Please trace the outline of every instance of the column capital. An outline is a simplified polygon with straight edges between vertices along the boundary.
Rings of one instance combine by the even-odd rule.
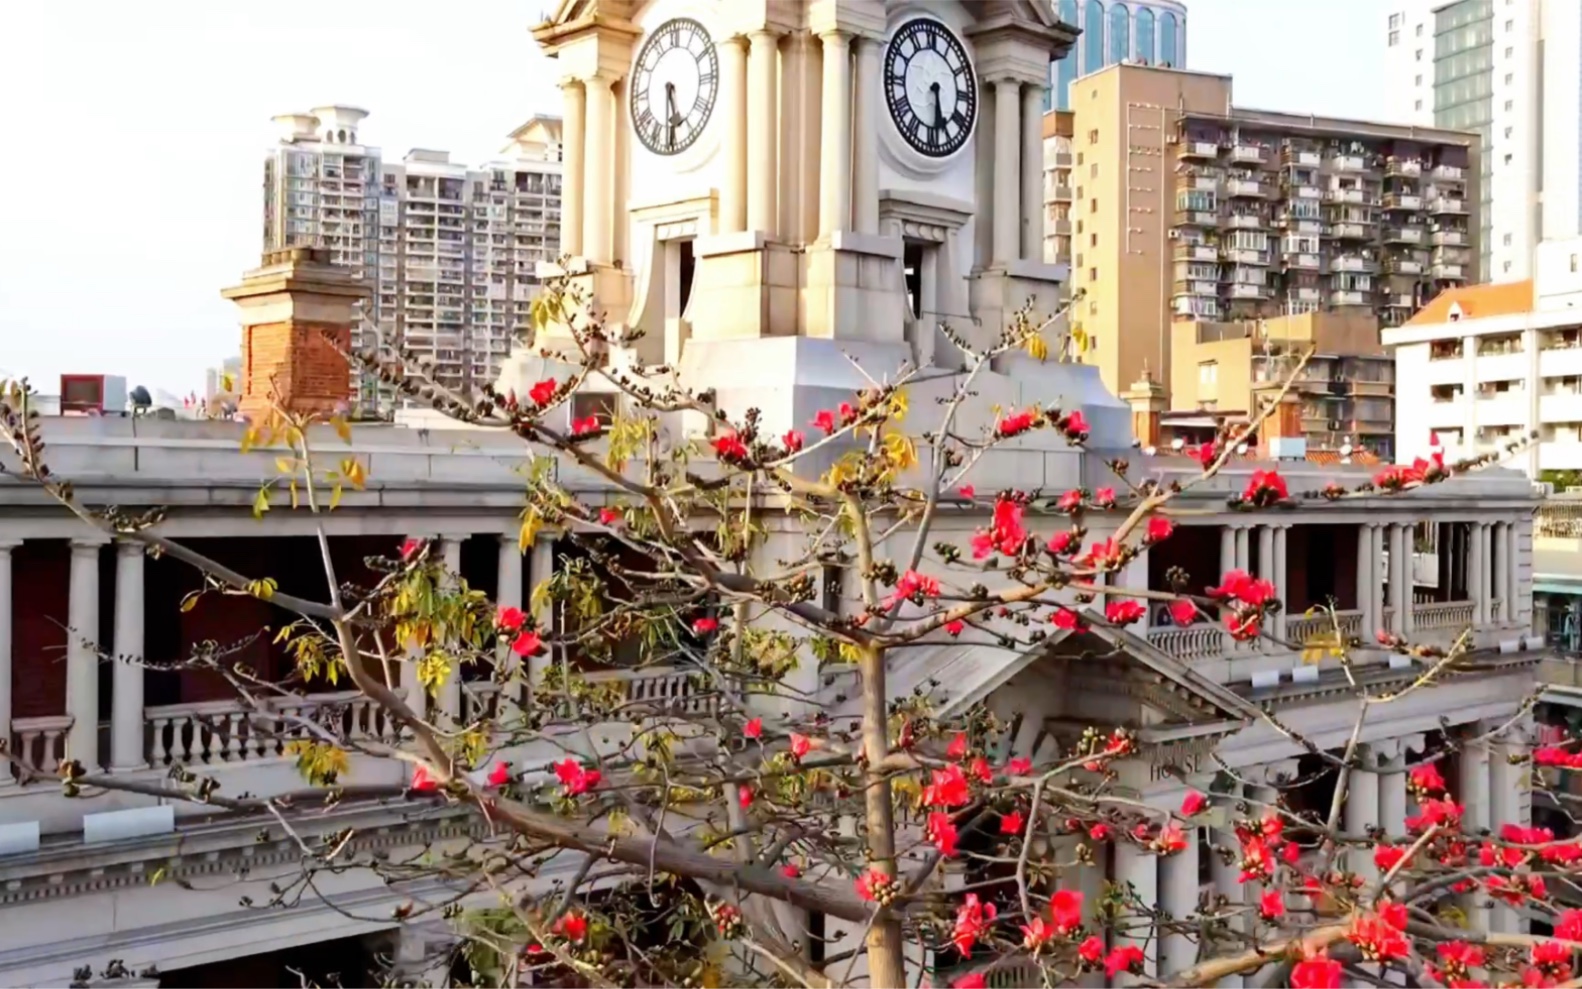
[[[125,557],[135,557],[145,555],[147,546],[141,541],[127,536],[119,536],[115,539],[118,555]]]
[[[71,537],[69,541],[73,554],[87,554],[96,552],[111,541],[110,537],[101,533],[95,534],[85,534]]]
[[[4,535],[0,533],[0,553],[8,553],[13,549],[20,547],[23,541],[21,536]]]

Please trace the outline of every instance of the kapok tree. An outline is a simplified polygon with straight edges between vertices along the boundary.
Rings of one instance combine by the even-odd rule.
[[[1116,792],[1114,767],[1136,744],[1124,726],[1095,724],[1081,743],[1052,755],[1008,751],[1006,727],[980,708],[942,719],[926,690],[894,697],[885,682],[920,642],[1036,650],[1053,630],[1133,625],[1162,600],[1177,625],[1217,621],[1238,641],[1268,636],[1275,589],[1245,572],[1181,575],[1169,592],[1107,584],[1143,549],[1175,535],[1174,499],[1222,469],[1263,417],[1194,449],[1199,479],[1164,487],[1114,461],[1114,485],[1065,491],[974,490],[973,472],[988,451],[1041,430],[1080,450],[1089,434],[1081,409],[996,409],[981,433],[960,426],[992,361],[1019,349],[1045,360],[1056,323],[1022,314],[987,347],[950,332],[965,365],[950,375],[900,368],[797,427],[769,436],[754,410],[735,417],[661,368],[610,361],[622,346],[567,285],[555,284],[534,307],[535,330],[565,326],[564,371],[519,394],[451,394],[408,357],[358,355],[393,388],[462,422],[518,436],[523,464],[522,549],[548,530],[563,539],[555,572],[533,587],[530,607],[497,606],[446,569],[430,545],[410,540],[365,588],[337,576],[321,527],[325,592],[316,600],[284,594],[270,574],[240,573],[161,535],[157,511],[135,516],[79,501],[68,479],[52,476],[25,384],[10,385],[0,415],[17,473],[92,525],[198,567],[213,592],[194,607],[222,607],[237,594],[266,598],[298,618],[275,633],[297,661],[292,676],[272,681],[217,647],[175,662],[226,676],[255,731],[286,734],[313,796],[454,804],[486,822],[492,836],[463,851],[413,862],[337,857],[332,867],[372,869],[394,882],[439,873],[460,883],[455,900],[397,911],[408,922],[439,912],[454,920],[478,984],[694,985],[708,983],[840,986],[859,972],[874,987],[939,978],[906,966],[954,956],[956,987],[978,986],[1005,967],[1057,986],[1093,969],[1146,981],[1142,944],[1181,930],[1200,940],[1200,963],[1157,981],[1190,986],[1277,966],[1276,979],[1311,988],[1402,975],[1413,984],[1570,981],[1582,914],[1561,907],[1546,883],[1572,874],[1582,845],[1531,828],[1470,835],[1432,755],[1411,775],[1420,810],[1405,835],[1344,834],[1339,811],[1356,752],[1323,756],[1337,797],[1323,819],[1241,800],[1230,807],[1242,881],[1258,894],[1171,919],[1123,885],[1086,904],[1071,877],[1102,862],[1105,844],[1132,844],[1164,857],[1185,849],[1210,802],[1194,791],[1179,808],[1145,807]],[[331,513],[343,489],[367,481],[361,460],[332,451],[315,419],[280,411],[247,427],[244,444],[280,454],[256,508]],[[1401,496],[1488,462],[1445,463],[1438,454],[1355,487],[1293,494],[1276,468],[1256,471],[1233,505],[1250,513],[1389,492]],[[399,739],[350,734],[337,718],[283,718],[278,702],[324,679],[351,684],[400,725]],[[1468,890],[1499,898],[1554,926],[1555,937],[1475,933],[1450,921],[1452,898]],[[200,766],[182,767],[157,792],[289,822],[305,795],[223,796]],[[1408,652],[1424,662],[1420,687],[1449,674],[1465,647],[1440,650],[1381,633],[1377,644],[1345,640],[1338,622],[1324,649],[1348,666],[1362,648]],[[432,700],[467,667],[500,684],[501,705],[463,717],[443,714]],[[147,787],[70,763],[23,769],[78,794]],[[408,763],[409,786],[381,794],[354,785],[357,759]],[[622,680],[657,668],[687,670],[685,696],[642,697]],[[595,382],[619,399],[610,415],[567,417],[569,397]],[[851,711],[831,718],[832,689],[798,671],[854,670]],[[768,517],[795,520],[796,550],[769,552]],[[939,536],[945,509],[981,520],[968,539]],[[533,878],[562,856],[576,861],[570,881],[552,885]],[[343,853],[303,844],[304,876]],[[1582,764],[1582,756],[1560,747],[1538,753],[1542,765]],[[1051,841],[1074,834],[1082,840],[1063,861]],[[965,887],[946,892],[943,866],[965,876]],[[1357,685],[1361,709],[1391,703]],[[1061,355],[1082,349],[1069,335],[1053,342]],[[1364,882],[1362,859],[1372,858],[1381,879]],[[304,894],[284,883],[279,904]]]

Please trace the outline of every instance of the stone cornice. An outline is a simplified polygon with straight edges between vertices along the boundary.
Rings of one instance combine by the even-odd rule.
[[[1263,710],[1270,713],[1286,708],[1304,706],[1344,696],[1355,696],[1358,686],[1375,690],[1406,687],[1422,676],[1427,669],[1419,664],[1408,668],[1396,669],[1385,668],[1361,672],[1354,682],[1338,669],[1323,675],[1318,682],[1302,684],[1285,683],[1265,691],[1238,691]],[[1477,664],[1475,669],[1454,669],[1441,674],[1443,680],[1498,676],[1536,668],[1547,654],[1541,651],[1502,656],[1497,651],[1485,650],[1468,654],[1462,663]]]

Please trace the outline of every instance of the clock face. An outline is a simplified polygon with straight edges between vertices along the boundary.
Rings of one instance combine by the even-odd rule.
[[[717,50],[704,25],[688,17],[668,20],[650,34],[637,55],[631,78],[631,116],[634,129],[643,146],[657,155],[676,155],[691,146],[706,125],[716,100],[719,76]]]
[[[936,20],[919,18],[906,23],[895,32],[886,51],[884,71],[887,102],[892,117],[901,135],[914,150],[931,157],[947,157],[962,148],[971,133],[977,114],[977,84],[963,44],[949,28]]]

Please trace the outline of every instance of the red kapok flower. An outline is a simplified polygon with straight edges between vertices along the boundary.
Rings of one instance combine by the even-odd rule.
[[[995,551],[1008,556],[1013,556],[1020,552],[1027,539],[1027,532],[1022,523],[1024,508],[1018,501],[1002,496],[996,500],[989,530],[975,533],[972,539],[973,557],[981,560]]]
[[[1145,959],[1144,952],[1140,946],[1127,944],[1114,948],[1105,959],[1104,966],[1107,977],[1112,979],[1121,972],[1140,972]]]
[[[1444,792],[1446,788],[1446,783],[1436,764],[1432,762],[1427,762],[1413,767],[1409,774],[1409,785],[1416,793],[1431,795]]]
[[[964,955],[969,955],[976,941],[990,929],[997,916],[997,908],[993,903],[981,903],[976,893],[967,893],[964,901],[958,908],[952,933],[952,940],[958,951]]]
[[[527,617],[525,613],[520,608],[506,606],[500,608],[497,615],[497,626],[501,629],[507,631],[515,631],[523,625]]]
[[[811,749],[811,740],[806,736],[792,732],[789,737],[789,750],[794,758],[801,760]]]
[[[1202,812],[1207,805],[1207,799],[1203,794],[1197,791],[1189,791],[1184,798],[1180,808],[1180,814],[1184,817],[1191,818]]]
[[[1087,553],[1079,562],[1083,565],[1101,571],[1118,570],[1122,564],[1123,546],[1112,537],[1100,542],[1091,544]]]
[[[813,428],[818,429],[826,433],[833,433],[838,429],[834,413],[829,410],[820,410],[815,416],[811,424]]]
[[[1168,519],[1158,515],[1149,517],[1146,523],[1143,538],[1144,544],[1152,544],[1160,542],[1170,537],[1176,525]]]
[[[1106,620],[1113,625],[1127,625],[1142,619],[1146,614],[1146,608],[1140,601],[1130,598],[1124,598],[1108,602],[1105,609]]]
[[[622,516],[619,509],[607,506],[600,509],[598,518],[600,523],[611,528],[618,525],[622,522]]]
[[[1582,910],[1574,909],[1567,909],[1561,913],[1554,926],[1554,936],[1567,941],[1582,941]]]
[[[573,435],[579,436],[597,432],[600,427],[598,416],[594,415],[583,418],[571,420],[571,431]]]
[[[1080,543],[1075,533],[1069,530],[1062,530],[1052,535],[1047,544],[1047,548],[1050,553],[1056,555],[1066,555],[1080,547]]]
[[[948,621],[942,626],[944,631],[952,637],[957,637],[964,631],[965,625],[964,621],[957,619],[953,619]]]
[[[1321,952],[1297,963],[1291,971],[1291,989],[1341,989],[1342,966],[1340,962],[1329,958]]]
[[[756,717],[747,721],[743,727],[743,735],[750,739],[760,739],[762,735],[763,727],[762,717]]]
[[[1188,840],[1180,825],[1173,821],[1164,826],[1153,842],[1154,846],[1163,854],[1169,855],[1185,850],[1188,845]]]
[[[1410,951],[1410,945],[1399,927],[1392,922],[1395,918],[1386,916],[1382,913],[1369,913],[1355,918],[1346,937],[1361,950],[1365,958],[1371,961],[1390,961],[1406,957]]]
[[[1259,507],[1266,507],[1289,497],[1287,483],[1276,470],[1254,470],[1242,495],[1242,500]]]
[[[494,788],[504,787],[511,779],[510,763],[502,761],[494,765],[487,777],[487,785]]]
[[[1051,918],[1056,931],[1062,936],[1068,936],[1081,927],[1084,895],[1081,890],[1061,889],[1052,894],[1050,904]]]
[[[559,935],[573,942],[581,942],[587,934],[588,924],[586,917],[579,913],[572,912],[565,915],[555,922],[551,929],[552,933]]]
[[[1263,892],[1260,898],[1259,911],[1264,920],[1273,921],[1284,915],[1285,907],[1282,892],[1276,889],[1271,889]]]
[[[782,443],[788,453],[795,453],[800,451],[804,445],[804,434],[794,429],[786,431],[782,438]]]
[[[722,459],[729,461],[736,461],[745,460],[748,456],[748,449],[735,431],[726,431],[715,437],[711,443],[717,455]]]
[[[923,805],[942,808],[961,807],[970,801],[970,788],[961,767],[953,764],[942,769],[933,770],[931,774],[931,782],[925,786],[922,795]]]
[[[408,561],[418,554],[424,546],[424,540],[413,538],[408,538],[403,541],[400,547],[399,553],[403,561]]]
[[[1055,627],[1063,630],[1076,632],[1085,631],[1086,627],[1076,612],[1062,606],[1056,608],[1050,619]]]
[[[787,863],[781,867],[781,872],[784,877],[791,879],[796,879],[800,877],[802,873],[800,867],[794,863]]]
[[[1169,604],[1168,609],[1173,625],[1184,627],[1192,624],[1200,614],[1198,608],[1192,601],[1185,599],[1176,599]]]
[[[1406,849],[1396,846],[1384,844],[1375,845],[1373,858],[1376,866],[1383,874],[1394,868],[1405,856]]]
[[[692,629],[695,634],[702,635],[710,634],[718,629],[719,625],[718,620],[710,616],[702,616],[693,620]]]
[[[1087,966],[1096,966],[1100,963],[1104,956],[1105,947],[1103,939],[1096,935],[1092,935],[1085,939],[1078,947],[1078,954],[1081,961]]]
[[[749,809],[753,803],[754,795],[754,790],[749,784],[740,784],[738,787],[738,802],[742,809]]]
[[[962,732],[958,732],[947,747],[945,755],[947,759],[958,760],[964,757],[968,751],[968,740],[966,734]]]
[[[854,885],[857,895],[863,900],[873,902],[877,900],[882,892],[890,888],[894,881],[877,867],[872,867],[856,879]]]
[[[1093,501],[1096,506],[1106,508],[1113,507],[1116,502],[1116,496],[1114,487],[1103,487],[1095,490],[1093,494]]]
[[[550,378],[535,383],[529,390],[528,394],[530,399],[537,405],[541,407],[547,405],[552,399],[558,387],[557,380]]]
[[[513,640],[510,647],[513,653],[523,657],[538,655],[542,649],[541,637],[534,630],[522,630]]]
[[[953,857],[957,852],[958,831],[949,814],[942,811],[932,811],[928,816],[926,826],[926,836],[945,858]]]
[[[1084,499],[1084,492],[1080,489],[1071,489],[1062,494],[1056,501],[1056,510],[1065,513],[1073,513],[1082,507]]]
[[[1076,410],[1061,418],[1058,423],[1059,427],[1067,436],[1069,440],[1079,442],[1086,439],[1089,432],[1089,426],[1080,410]]]
[[[996,431],[999,436],[1005,438],[1014,437],[1031,429],[1035,421],[1035,415],[1031,412],[1022,411],[1013,413],[1000,420],[996,425]]]
[[[553,768],[566,793],[571,796],[581,795],[597,787],[603,776],[598,769],[586,769],[570,757],[561,762],[554,764]]]
[[[951,983],[951,989],[986,989],[987,985],[986,975],[982,971],[967,973]]]
[[[1025,824],[1024,815],[1019,811],[1014,810],[1001,816],[999,827],[1001,835],[1012,836],[1020,835]]]
[[[432,792],[438,789],[438,780],[430,774],[424,765],[416,765],[413,772],[410,789],[415,792]]]
[[[1036,954],[1045,944],[1055,936],[1055,929],[1053,925],[1047,922],[1040,916],[1034,916],[1028,924],[1021,925],[1021,929],[1024,935],[1023,948]]]
[[[975,487],[969,484],[964,484],[959,486],[958,491],[961,497],[970,500],[975,497]]]
[[[1018,776],[1029,775],[1032,770],[1032,764],[1030,758],[1026,757],[1014,757],[1008,761],[1006,769],[1007,774],[1013,776]]]

